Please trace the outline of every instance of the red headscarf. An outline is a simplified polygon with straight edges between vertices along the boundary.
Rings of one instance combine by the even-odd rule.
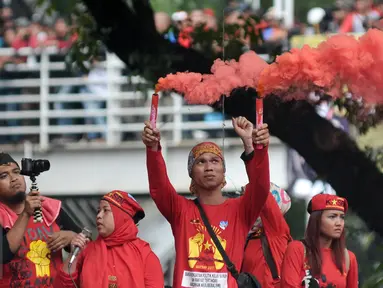
[[[135,224],[145,216],[144,211],[132,196],[125,192],[121,191],[111,191],[101,199],[109,202],[114,216],[115,229],[111,235],[105,238],[99,236],[96,241],[90,243],[87,249],[87,254],[82,267],[81,276],[81,287],[89,288],[102,287],[100,288],[108,287],[108,267],[107,265],[108,259],[113,259],[117,275],[118,287],[145,288],[144,275],[145,268],[143,259],[146,259],[142,254],[151,252],[149,244],[137,238],[138,230]]]
[[[192,178],[192,172],[193,166],[198,157],[205,153],[211,153],[216,155],[222,159],[223,166],[224,168],[224,172],[226,172],[225,162],[222,150],[216,143],[212,142],[203,142],[196,145],[195,145],[189,153],[188,160],[188,172],[190,177]],[[194,180],[192,179],[189,189],[192,194],[196,193],[195,189],[196,189]],[[223,184],[222,182],[223,188],[226,184],[226,180],[225,179]]]

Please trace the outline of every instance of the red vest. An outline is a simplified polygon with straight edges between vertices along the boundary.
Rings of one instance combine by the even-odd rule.
[[[33,223],[33,217],[31,217],[26,230],[23,241],[17,253],[11,262],[3,266],[3,276],[0,280],[0,288],[11,287],[11,288],[22,287],[28,288],[47,287],[52,287],[54,277],[56,276],[57,270],[62,266],[62,251],[52,252],[48,249],[47,245],[48,235],[61,230],[55,222],[49,227],[44,223]]]

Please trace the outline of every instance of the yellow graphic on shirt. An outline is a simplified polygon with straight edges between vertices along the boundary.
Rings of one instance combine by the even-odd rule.
[[[47,243],[42,241],[43,240],[37,240],[39,241],[34,241],[30,243],[30,250],[26,255],[29,260],[35,264],[36,272],[36,276],[39,277],[50,276],[50,260],[48,256],[50,255],[51,251],[47,248]]]
[[[204,236],[207,235],[206,227],[198,223],[191,223],[193,224],[197,224],[196,227],[197,233],[193,236],[189,238],[188,242],[189,246],[188,257],[188,263],[190,268],[194,268],[214,271],[219,270],[223,268],[224,264],[223,258],[213,241],[208,237]],[[226,240],[221,237],[222,232],[218,227],[212,226],[215,233],[224,250],[226,249]]]

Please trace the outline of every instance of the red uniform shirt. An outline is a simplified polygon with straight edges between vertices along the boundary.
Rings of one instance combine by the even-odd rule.
[[[57,224],[55,222],[49,227],[44,223],[33,223],[33,217],[30,217],[23,241],[18,251],[11,262],[3,266],[3,277],[0,281],[0,287],[52,287],[54,277],[56,276],[57,270],[62,266],[62,251],[52,252],[48,249],[47,244],[48,236],[60,230]]]
[[[262,227],[259,232],[265,234],[274,260],[276,265],[278,274],[280,275],[281,267],[283,259],[288,243],[291,238],[290,234],[290,230],[278,205],[273,195],[269,193],[266,203],[261,212]],[[262,287],[274,287],[274,284],[280,282],[277,280],[273,280],[271,272],[263,253],[261,241],[259,237],[249,240],[245,252],[242,269],[243,272],[248,272],[254,275],[260,283]]]
[[[331,283],[330,287],[343,288],[358,288],[358,266],[355,254],[348,250],[350,261],[349,270],[343,274],[339,271],[334,262],[332,256],[332,250],[328,248],[321,248],[322,258],[322,274],[325,277],[319,277],[320,283],[319,281],[320,287],[328,287]],[[305,263],[304,256],[304,247],[302,241],[293,241],[288,246],[285,255],[282,267],[281,280],[281,287],[292,288],[302,287],[301,286],[302,281],[305,276],[304,263]]]
[[[166,168],[161,152],[154,152],[147,148],[147,163],[150,191],[151,196],[161,212],[171,225],[175,240],[176,258],[173,287],[213,287],[226,288],[237,287],[236,281],[228,272],[221,256],[206,230],[197,207],[194,202],[178,195],[168,179]],[[269,177],[269,164],[267,148],[260,150],[255,150],[253,158],[246,162],[246,168],[249,179],[248,189],[244,196],[236,199],[229,199],[219,205],[205,205],[201,203],[213,228],[226,252],[239,271],[243,258],[243,250],[248,232],[258,217],[269,193],[270,182]]]

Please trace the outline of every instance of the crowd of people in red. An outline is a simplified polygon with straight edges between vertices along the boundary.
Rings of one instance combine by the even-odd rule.
[[[60,50],[65,50],[69,49],[74,41],[76,41],[76,35],[70,31],[70,27],[65,19],[61,18],[57,18],[53,25],[45,25],[38,21],[32,21],[25,17],[21,17],[15,18],[11,7],[4,6],[1,10],[1,19],[2,29],[0,37],[0,48],[10,48],[19,49],[29,47],[33,48],[46,47],[56,47]],[[27,59],[23,57],[0,56],[0,63],[2,64],[11,62],[16,63],[22,63]]]
[[[334,195],[320,193],[312,198],[306,210],[310,215],[304,240],[293,240],[284,216],[291,204],[288,194],[270,181],[268,145],[270,137],[267,124],[254,128],[252,123],[243,117],[233,118],[233,128],[243,143],[244,151],[241,155],[249,181],[240,197],[229,197],[221,192],[226,183],[225,176],[227,165],[221,148],[213,142],[202,142],[193,147],[187,159],[187,170],[191,179],[190,190],[194,199],[190,199],[178,194],[169,180],[162,152],[160,131],[147,122],[142,133],[142,140],[146,148],[146,161],[150,194],[158,209],[170,224],[175,240],[176,259],[174,268],[173,287],[216,287],[220,288],[269,287],[295,288],[299,287],[358,288],[358,265],[355,255],[345,246],[345,215],[348,209],[347,199]],[[164,288],[164,280],[160,262],[147,243],[138,237],[138,224],[145,216],[144,210],[130,194],[116,189],[101,198],[96,219],[98,234],[96,241],[90,241],[61,209],[61,202],[47,197],[41,197],[38,191],[25,192],[26,186],[18,164],[9,154],[0,153],[0,225],[2,229],[1,250],[1,260],[5,273],[0,281],[0,287],[105,287]],[[32,221],[35,208],[42,208],[43,222]],[[61,256],[61,249],[69,249],[71,253],[64,263]]]

